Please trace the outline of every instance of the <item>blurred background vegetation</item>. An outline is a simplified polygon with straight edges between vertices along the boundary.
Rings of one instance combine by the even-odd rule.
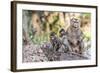
[[[27,10],[23,10],[23,31],[24,29],[23,34],[23,38],[31,39],[34,44],[41,44],[41,43],[49,41],[49,36],[50,32],[55,32],[59,38],[59,30],[63,28],[63,29],[67,30],[67,29],[70,25],[70,19],[74,17],[75,18],[79,19],[81,24],[80,23],[80,28],[83,32],[85,37],[84,39],[88,41],[90,41],[91,37],[90,34],[91,36],[90,30],[91,32],[91,24],[90,26],[91,22],[91,14],[89,13],[82,13],[66,12],[59,12],[43,11],[35,11]]]

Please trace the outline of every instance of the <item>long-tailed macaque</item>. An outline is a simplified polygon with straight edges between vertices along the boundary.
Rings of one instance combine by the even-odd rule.
[[[80,23],[81,23],[79,19],[75,18],[73,18],[70,20],[70,24],[69,29],[68,27],[66,34],[67,32],[68,40],[69,42],[73,51],[74,52],[78,52],[76,53],[82,54],[82,52],[84,48],[83,35],[83,33],[80,28]]]

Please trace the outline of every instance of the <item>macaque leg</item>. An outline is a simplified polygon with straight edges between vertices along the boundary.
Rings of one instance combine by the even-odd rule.
[[[84,49],[84,42],[82,40],[81,43],[79,45],[79,52],[81,55]]]
[[[70,45],[67,47],[70,49],[68,49],[71,53],[72,51],[72,49]]]
[[[69,43],[68,41],[67,43],[68,49],[71,53],[72,52],[72,48]]]

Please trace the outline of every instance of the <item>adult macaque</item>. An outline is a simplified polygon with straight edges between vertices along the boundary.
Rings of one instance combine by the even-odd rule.
[[[75,18],[72,18],[70,21],[70,25],[67,31],[68,40],[72,48],[73,52],[78,52],[76,53],[82,54],[82,52],[84,48],[83,35],[82,31],[80,29],[80,20]]]

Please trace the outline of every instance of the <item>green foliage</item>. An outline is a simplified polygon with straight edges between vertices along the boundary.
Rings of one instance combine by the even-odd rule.
[[[84,36],[85,38],[84,39],[88,41],[92,40],[91,39],[91,36],[89,32],[84,32]]]
[[[41,34],[40,36],[38,35],[34,35],[30,34],[32,35],[30,36],[33,43],[36,44],[40,44],[44,42],[47,42],[48,40],[48,36],[47,38],[48,34]]]

